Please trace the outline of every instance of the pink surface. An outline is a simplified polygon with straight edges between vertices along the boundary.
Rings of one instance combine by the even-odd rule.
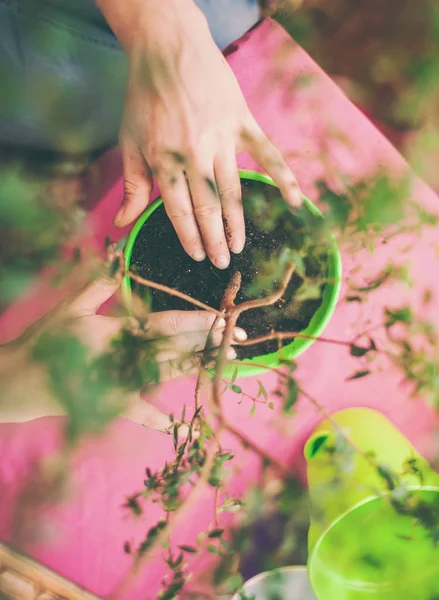
[[[262,126],[288,157],[305,193],[318,203],[314,182],[325,173],[326,165],[356,177],[362,177],[378,166],[400,172],[408,169],[397,152],[302,50],[294,45],[280,26],[268,20],[249,34],[228,58],[255,115]],[[73,474],[74,494],[69,500],[42,512],[50,523],[51,540],[46,544],[21,543],[21,547],[52,568],[99,595],[108,596],[120,583],[131,565],[129,557],[123,553],[123,541],[140,539],[157,518],[157,509],[151,505],[141,519],[134,519],[122,507],[124,497],[142,486],[145,467],[157,468],[172,456],[172,442],[168,437],[121,419],[103,438],[85,443],[76,456]],[[385,413],[422,451],[428,451],[431,431],[438,422],[430,410],[418,401],[408,400],[398,373],[386,364],[381,372],[355,382],[346,383],[345,379],[358,367],[358,360],[350,357],[345,347],[317,343],[300,358],[298,374],[305,388],[331,410],[358,405],[374,407]],[[49,456],[59,443],[62,419],[48,418],[20,425],[0,425],[0,536],[9,541],[13,535],[13,508],[38,457]],[[380,322],[384,305],[400,306],[408,297],[417,307],[426,287],[433,289],[436,314],[429,315],[438,321],[439,278],[431,276],[437,269],[438,256],[434,244],[434,232],[427,230],[410,252],[409,261],[415,285],[411,290],[399,285],[389,285],[373,293],[365,305],[341,303],[325,333],[327,337],[350,340],[355,332]],[[287,463],[302,468],[301,449],[306,438],[320,417],[306,401],[300,401],[296,417],[285,423],[286,435],[282,437],[271,423],[276,414],[261,406],[250,420],[251,401],[239,403],[233,393],[224,399],[227,416],[260,445]],[[52,294],[43,280],[3,315],[0,324],[3,341],[11,339],[58,301],[60,293]],[[120,180],[93,209],[88,219],[90,232],[87,243],[100,248],[106,235],[121,236],[110,223],[122,196],[122,187]],[[356,266],[361,264],[361,271],[355,275],[357,281],[366,280],[376,274],[398,248],[406,247],[408,239],[400,240],[378,247],[372,255],[364,251],[343,258],[345,280]],[[176,542],[190,544],[197,533],[212,523],[212,503],[208,492],[176,530]],[[258,460],[225,435],[222,446],[236,451],[240,468],[231,481],[227,490],[235,494],[241,493],[257,475]],[[194,379],[185,379],[163,386],[154,401],[159,406],[179,414],[184,403],[191,405]],[[125,599],[153,598],[165,571],[159,555],[124,594]],[[413,197],[431,210],[439,207],[436,195],[421,181],[413,179]],[[249,395],[257,391],[257,382],[252,377],[239,383]],[[275,391],[276,379],[272,374],[260,376],[268,390]],[[239,156],[240,167],[254,167],[248,156]],[[306,86],[293,86],[297,76],[311,78]],[[339,141],[327,141],[335,131],[340,132]]]

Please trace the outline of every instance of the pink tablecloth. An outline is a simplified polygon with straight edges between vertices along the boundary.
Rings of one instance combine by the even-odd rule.
[[[248,35],[228,57],[257,120],[285,153],[306,194],[318,203],[315,182],[325,171],[325,164],[356,177],[364,176],[379,166],[392,171],[405,171],[407,167],[396,151],[318,67],[304,51],[296,46],[276,23],[268,20]],[[168,437],[120,419],[102,439],[86,442],[77,453],[73,470],[74,494],[66,501],[42,511],[41,518],[50,524],[50,539],[45,543],[23,542],[21,547],[52,568],[99,595],[107,596],[117,587],[131,566],[131,559],[123,551],[123,541],[140,539],[158,516],[157,508],[150,506],[143,517],[135,519],[122,508],[123,498],[141,486],[146,465],[156,469],[172,455],[172,442]],[[408,400],[397,371],[388,367],[364,379],[347,383],[346,379],[358,366],[345,347],[317,343],[300,358],[298,374],[305,388],[331,410],[349,406],[364,405],[382,410],[422,450],[429,452],[430,433],[438,421],[429,409],[418,401]],[[14,507],[38,458],[49,455],[59,444],[62,419],[47,418],[21,425],[9,424],[0,426],[0,536],[7,541],[13,536]],[[328,337],[349,340],[360,328],[380,322],[384,305],[399,306],[408,298],[418,307],[426,287],[433,291],[435,314],[429,315],[438,321],[439,278],[431,276],[437,271],[438,260],[434,245],[434,232],[427,230],[410,252],[408,260],[416,284],[411,290],[399,284],[388,285],[373,293],[365,305],[340,303],[326,333]],[[305,439],[320,417],[304,399],[299,404],[296,417],[287,424],[287,436],[279,436],[276,428],[269,425],[275,413],[261,406],[249,419],[250,402],[237,403],[237,397],[232,394],[225,398],[226,414],[253,439],[284,461],[302,468],[301,450]],[[60,293],[48,294],[49,288],[42,280],[29,292],[28,296],[9,309],[0,322],[3,340],[11,339],[58,300]],[[91,245],[100,246],[106,235],[121,236],[110,224],[123,191],[120,180],[93,209],[89,217]],[[343,257],[345,281],[357,265],[362,265],[356,280],[371,278],[407,240],[396,240],[376,249],[372,255],[365,251]],[[212,502],[208,494],[193,509],[175,533],[177,542],[191,544],[197,532],[207,528],[212,518]],[[193,378],[164,385],[154,401],[162,408],[178,413],[185,402],[190,403],[194,385]],[[229,491],[240,494],[256,476],[259,461],[226,436],[223,445],[236,451],[241,469],[231,481]],[[153,598],[165,570],[159,555],[125,594],[126,599]],[[430,209],[438,210],[437,196],[424,184],[413,178],[413,198]],[[250,395],[258,388],[254,378],[239,383]],[[266,374],[260,378],[268,389],[274,390],[276,383],[274,375]],[[239,166],[254,167],[248,156],[239,156]],[[299,78],[308,85],[292,85]]]

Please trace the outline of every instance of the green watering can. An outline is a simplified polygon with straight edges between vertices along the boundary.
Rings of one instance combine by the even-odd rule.
[[[311,507],[311,523],[308,540],[309,548],[308,573],[311,586],[318,600],[439,600],[439,477],[402,434],[380,413],[371,409],[353,408],[336,413],[317,427],[305,446]],[[355,451],[344,439],[342,432],[362,453]],[[399,480],[395,479],[392,473],[399,474]]]

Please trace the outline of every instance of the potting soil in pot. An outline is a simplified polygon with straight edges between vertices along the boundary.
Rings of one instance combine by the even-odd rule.
[[[219,310],[226,289],[234,273],[239,270],[242,276],[242,284],[236,298],[236,304],[253,298],[266,296],[279,288],[286,268],[286,258],[290,249],[294,251],[293,258],[297,268],[282,299],[272,306],[252,310],[242,313],[237,324],[245,330],[250,338],[266,334],[273,330],[299,332],[305,329],[322,301],[322,290],[327,278],[328,268],[327,261],[329,236],[324,230],[322,218],[312,215],[306,206],[296,215],[291,214],[276,187],[258,181],[241,180],[246,230],[246,243],[242,252],[236,255],[232,253],[229,268],[220,271],[207,259],[200,263],[195,262],[183,249],[163,206],[159,206],[145,222],[136,239],[129,269],[143,277],[176,289]],[[152,303],[152,311],[177,310],[195,310],[194,306],[180,299],[156,290],[148,290]],[[264,355],[276,351],[279,347],[279,341],[272,340],[260,344],[238,348],[237,352],[240,359]],[[135,283],[132,288],[140,294],[146,290]]]

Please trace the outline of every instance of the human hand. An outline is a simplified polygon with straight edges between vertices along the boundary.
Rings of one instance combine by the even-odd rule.
[[[120,144],[124,167],[124,200],[115,218],[115,225],[125,226],[137,218],[149,202],[154,176],[158,182],[166,211],[186,252],[199,262],[207,256],[219,268],[227,267],[230,260],[229,249],[238,254],[246,243],[240,181],[236,161],[237,152],[247,151],[274,180],[288,204],[295,207],[301,203],[301,194],[296,180],[279,151],[265,135],[251,114],[232,71],[213,41],[203,15],[191,0],[171,0],[160,2],[144,2],[129,30],[132,34],[127,37],[116,27],[115,31],[128,55],[129,71],[123,120],[120,135]]]
[[[160,382],[195,371],[199,367],[203,349],[216,316],[203,311],[168,311],[148,315],[145,326],[141,328],[136,320],[130,317],[104,316],[97,314],[100,308],[118,289],[121,281],[102,277],[84,286],[82,290],[68,298],[31,327],[16,341],[0,348],[3,366],[0,371],[2,382],[2,400],[0,404],[0,421],[26,421],[44,416],[63,414],[62,407],[52,393],[43,365],[37,364],[32,358],[32,350],[45,332],[69,332],[74,334],[90,352],[91,357],[101,355],[109,350],[112,342],[127,328],[154,345],[155,357],[160,373]],[[145,426],[167,432],[171,425],[170,417],[143,400],[140,389],[133,392],[124,392],[123,404],[126,408],[123,416]],[[212,336],[212,347],[218,346],[222,339],[224,325],[219,323]],[[238,327],[235,331],[236,339],[244,339],[246,334]],[[118,402],[122,390],[114,390],[114,395]],[[184,436],[185,428],[180,428],[180,434]],[[236,356],[232,349],[230,360]],[[64,367],[68,374],[69,364]]]

